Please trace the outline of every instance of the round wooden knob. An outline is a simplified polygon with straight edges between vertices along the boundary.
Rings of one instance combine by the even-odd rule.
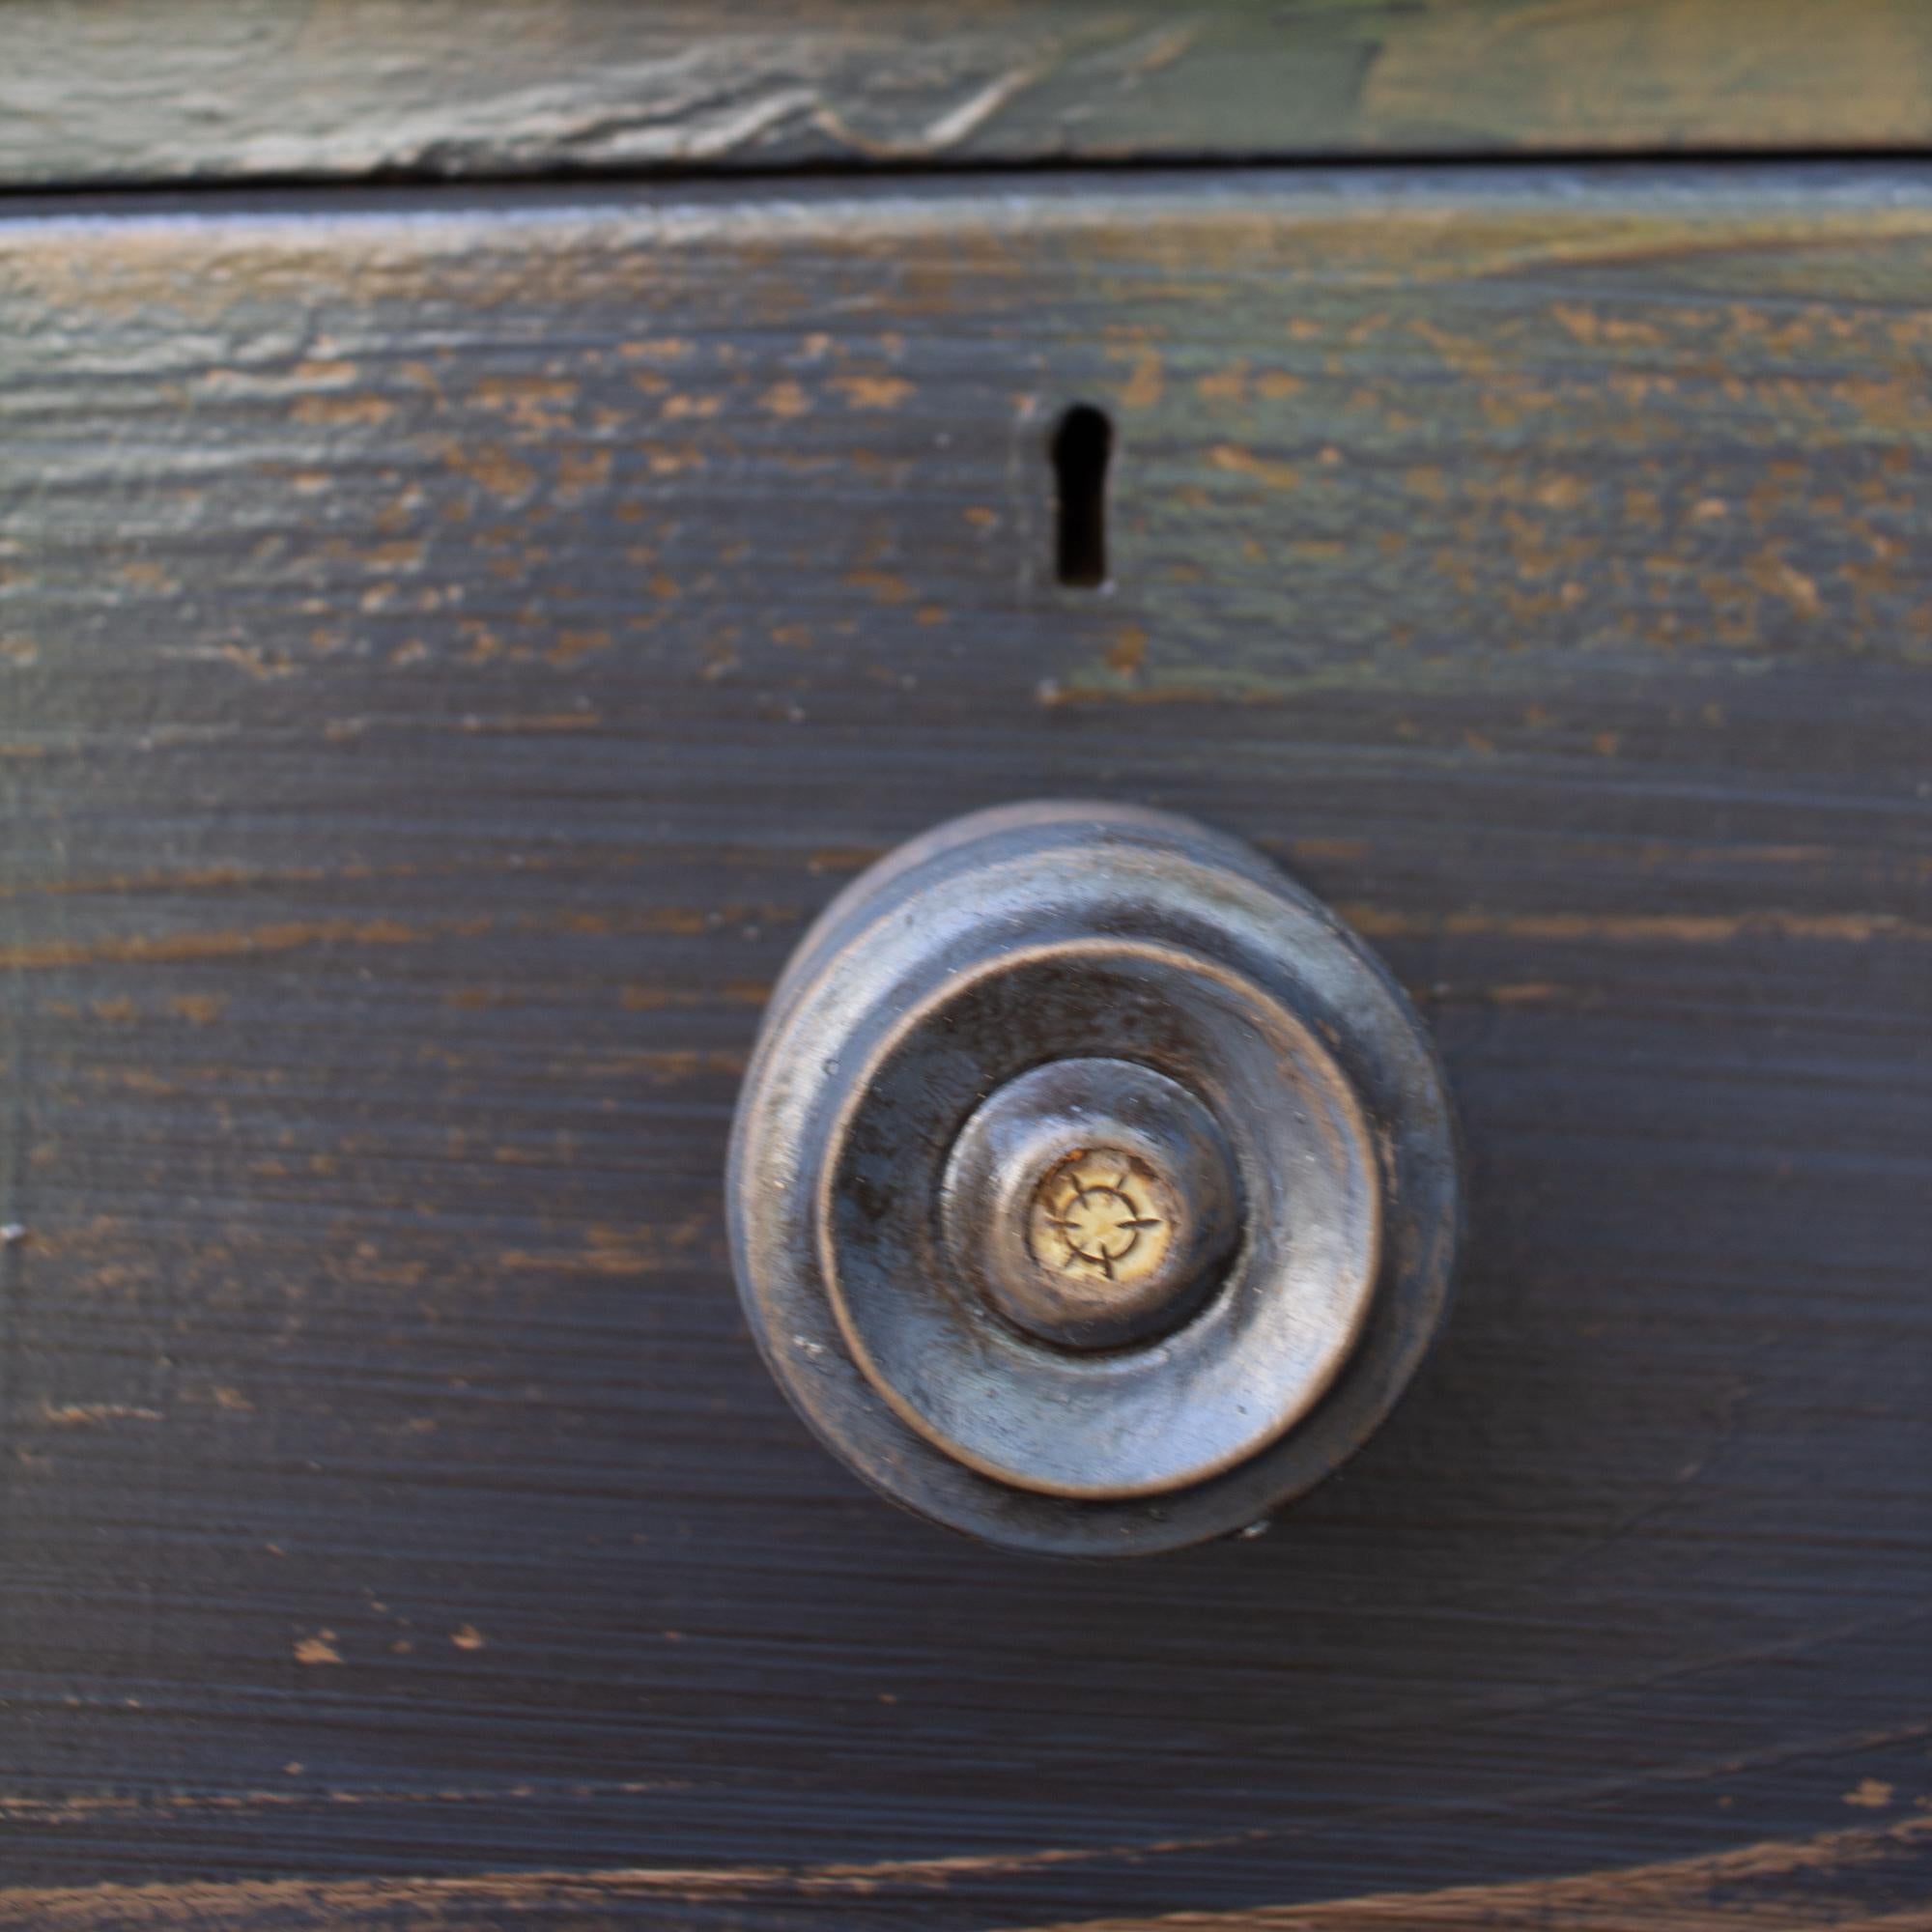
[[[1440,1069],[1415,1013],[1372,955],[1326,909],[1246,846],[1180,818],[1116,806],[1031,805],[970,815],[905,846],[852,884],[806,936],[774,995],[740,1101],[728,1185],[734,1259],[750,1323],[781,1385],[829,1446],[892,1498],[952,1526],[1016,1548],[1076,1555],[1146,1552],[1240,1529],[1313,1484],[1361,1443],[1393,1406],[1441,1319],[1459,1219],[1453,1124]]]

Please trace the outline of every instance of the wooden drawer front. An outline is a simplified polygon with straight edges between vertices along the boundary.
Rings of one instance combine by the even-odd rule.
[[[1370,1893],[1435,1890],[1430,1922],[1690,1923],[1726,1902],[1847,1923],[1924,1895],[1931,1413],[1926,1398],[1932,677],[1932,194],[1920,177],[1695,170],[870,191],[260,206],[0,226],[0,781],[6,785],[6,1246],[0,1250],[0,1925],[458,1923],[1033,1925],[1355,1899],[1273,1925],[1382,1923]],[[1470,1152],[1473,1233],[1449,1335],[1398,1416],[1346,1474],[1262,1538],[1106,1572],[1005,1558],[889,1512],[806,1441],[742,1336],[719,1225],[724,1133],[758,1007],[802,924],[862,863],[941,816],[1016,797],[1087,793],[1184,810],[1255,840],[1347,913],[1423,1005],[1449,1063]],[[1077,398],[1112,414],[1111,590],[1055,583],[1048,430]]]

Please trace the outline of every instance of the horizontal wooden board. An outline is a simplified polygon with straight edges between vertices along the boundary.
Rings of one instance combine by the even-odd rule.
[[[655,0],[156,0],[145,5],[8,0],[0,63],[0,182],[50,184],[715,169],[805,164],[840,166],[1314,156],[1921,149],[1932,144],[1932,14],[1911,0],[743,0],[729,8]]]
[[[1932,1478],[1925,1202],[1932,1197],[1932,183],[1923,173],[1608,172],[842,192],[275,204],[0,225],[0,956],[6,991],[0,1268],[0,1926],[1146,1924],[1191,1910],[1218,1924],[1869,1924],[1926,1896]],[[1195,812],[1271,850],[1380,947],[1438,1033],[1470,1148],[1472,1241],[1440,1351],[1371,1449],[1268,1535],[1141,1566],[1079,1569],[999,1556],[892,1513],[810,1445],[753,1358],[728,1283],[718,1199],[728,1110],[763,995],[808,918],[868,858],[950,812],[1035,794],[1120,796]],[[1054,582],[1047,436],[1074,398],[1116,420],[1109,588]]]

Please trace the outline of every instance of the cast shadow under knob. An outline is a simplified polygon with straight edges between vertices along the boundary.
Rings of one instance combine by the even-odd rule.
[[[1033,804],[970,814],[899,848],[841,893],[799,945],[767,1008],[735,1121],[726,1197],[738,1288],[763,1356],[796,1408],[834,1452],[892,1499],[952,1527],[1011,1548],[1070,1556],[1148,1553],[1243,1529],[1321,1479],[1374,1433],[1413,1373],[1444,1314],[1461,1213],[1453,1119],[1440,1066],[1416,1013],[1374,955],[1328,909],[1243,843],[1177,816],[1108,805]]]

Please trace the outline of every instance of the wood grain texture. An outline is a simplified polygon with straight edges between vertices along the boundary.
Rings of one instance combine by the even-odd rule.
[[[1924,149],[1932,140],[1932,17],[1911,0],[754,0],[723,9],[684,0],[10,0],[0,14],[0,182],[49,184],[361,177],[374,173],[437,177],[791,165],[1605,152]]]
[[[796,1924],[803,1905],[832,1918],[884,1923],[919,1897],[1055,1860],[957,1859],[846,1866],[546,1870],[403,1880],[264,1881],[21,1889],[0,1894],[0,1926],[26,1932],[94,1932],[109,1921],[122,1932],[321,1932],[341,1925],[531,1927],[623,1922],[639,1906],[653,1914],[674,1906],[677,1923],[700,1927]],[[1921,1817],[1889,1826],[1839,1831],[1799,1843],[1774,1842],[1651,1866],[1428,1891],[1370,1893],[1305,1905],[1071,1920],[1037,1932],[1690,1932],[1719,1924],[1746,1924],[1760,1932],[1919,1932],[1932,1923],[1932,1907],[1889,1909],[1916,1847],[1932,1832],[1932,1820]]]
[[[191,215],[17,218],[0,227],[0,958],[7,987],[0,1314],[0,1925],[1143,1925],[1192,1911],[1218,1924],[1906,1924],[1926,1899],[1932,1481],[1925,1259],[1932,1161],[1932,179],[1921,173],[1614,171],[895,190],[259,203]],[[1265,1536],[1120,1570],[1003,1558],[891,1513],[806,1441],[742,1335],[720,1236],[719,1175],[732,1093],[765,989],[804,923],[867,858],[951,812],[1055,792],[1145,799],[1253,838],[1356,922],[1421,1002],[1445,1050],[1472,1157],[1472,1240],[1445,1344],[1362,1459]],[[1109,591],[1052,583],[1046,436],[1076,396],[1117,419]]]

